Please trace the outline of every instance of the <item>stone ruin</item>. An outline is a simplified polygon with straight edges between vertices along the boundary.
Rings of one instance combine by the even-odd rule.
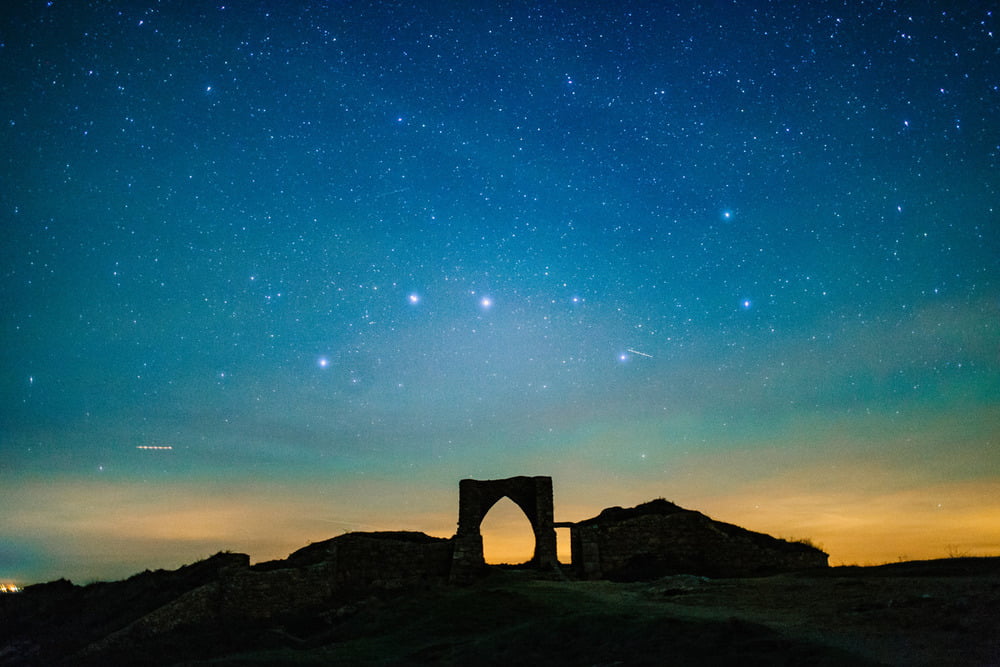
[[[552,478],[545,476],[518,476],[510,478],[495,480],[464,479],[460,481],[459,518],[457,534],[453,537],[454,545],[451,579],[458,582],[467,580],[484,567],[483,542],[480,530],[482,521],[493,506],[504,497],[509,498],[524,512],[530,523],[535,537],[535,545],[530,565],[536,568],[558,568],[556,532],[555,534]]]
[[[571,524],[572,563],[575,574],[582,579],[642,580],[677,574],[723,577],[757,576],[791,571],[827,567],[828,555],[807,542],[791,542],[714,520],[698,512],[682,508],[662,498],[628,509],[617,507],[604,510],[598,516]]]
[[[520,477],[495,480],[461,479],[458,532],[453,538],[454,548],[450,580],[454,582],[468,581],[485,566],[480,526],[485,516],[497,501],[506,496],[522,509],[531,524],[536,539],[530,567],[559,570],[556,546],[555,527],[570,528],[571,572],[580,579],[648,579],[673,574],[691,574],[715,577],[731,577],[761,575],[828,566],[828,555],[808,543],[787,541],[714,520],[698,512],[685,509],[661,499],[627,509],[617,507],[604,510],[596,517],[576,522],[555,522],[551,476]]]
[[[525,513],[534,533],[535,547],[529,567],[559,571],[555,527],[569,527],[572,553],[571,573],[578,579],[638,580],[680,574],[720,577],[749,576],[827,566],[827,554],[806,543],[790,542],[714,520],[661,499],[629,509],[609,508],[589,520],[555,523],[551,476],[520,476],[497,480],[460,480],[458,533],[446,539],[409,531],[349,533],[299,549],[287,558],[250,565],[249,555],[224,553],[172,572],[143,573],[122,582],[78,587],[64,581],[29,587],[18,598],[25,624],[36,616],[45,619],[57,608],[118,618],[126,612],[108,602],[141,600],[142,608],[131,609],[134,621],[90,644],[79,656],[97,656],[142,643],[147,638],[192,626],[227,628],[297,616],[338,614],[337,604],[381,590],[408,589],[473,581],[485,568],[481,522],[498,500],[507,496]]]

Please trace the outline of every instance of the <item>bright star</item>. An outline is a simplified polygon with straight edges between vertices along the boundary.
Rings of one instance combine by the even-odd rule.
[[[480,301],[480,305],[483,309],[487,309],[491,308],[493,304],[493,300],[489,297],[483,297]]]
[[[329,366],[330,362],[329,358],[325,356],[320,356],[317,361],[317,365],[321,368],[326,368]]]
[[[409,303],[415,305],[419,303],[420,301],[420,297],[417,293],[412,293],[408,295],[408,299]]]
[[[750,299],[745,299],[741,301],[740,305],[743,310],[748,310],[752,307],[752,303]]]

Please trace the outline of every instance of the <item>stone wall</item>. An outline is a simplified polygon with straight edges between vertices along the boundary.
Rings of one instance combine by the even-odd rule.
[[[331,581],[337,590],[348,590],[374,588],[389,589],[447,581],[453,558],[453,540],[431,537],[418,533],[400,533],[350,533],[328,541],[322,561],[331,564]]]
[[[226,570],[220,578],[219,607],[228,617],[267,618],[294,610],[322,605],[338,594],[351,594],[375,589],[384,590],[425,585],[447,581],[452,559],[452,541],[418,533],[401,531],[380,533],[350,533],[305,547],[290,555],[288,559],[248,568]]]
[[[588,579],[605,578],[623,580],[647,579],[672,574],[691,574],[714,577],[752,576],[827,566],[827,554],[807,544],[786,541],[713,520],[704,515],[661,500],[628,510],[613,508],[592,519],[578,523],[571,528],[572,561],[577,576]]]
[[[217,579],[188,592],[89,647],[83,656],[122,649],[148,638],[188,626],[224,627],[306,613],[318,612],[337,604],[338,599],[366,592],[426,585],[447,581],[452,561],[452,540],[402,532],[398,533],[351,533],[305,547],[284,560],[249,566],[249,557],[235,554],[238,564],[220,571]]]

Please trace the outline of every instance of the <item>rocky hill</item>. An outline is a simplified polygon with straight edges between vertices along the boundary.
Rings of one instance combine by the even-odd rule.
[[[536,571],[493,569],[471,586],[425,585],[340,596],[316,607],[245,621],[218,619],[178,625],[160,634],[133,632],[126,641],[109,642],[105,640],[140,620],[164,599],[194,591],[202,576],[228,568],[240,555],[222,554],[176,571],[143,573],[121,582],[78,587],[64,581],[27,588],[23,594],[0,596],[0,665],[420,665],[660,665],[920,665],[1000,665],[1000,558],[972,558],[861,568],[835,568],[752,578],[720,579],[676,574],[649,582],[565,581]]]

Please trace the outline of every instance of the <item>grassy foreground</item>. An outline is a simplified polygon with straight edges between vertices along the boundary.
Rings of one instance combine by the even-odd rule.
[[[12,615],[18,605],[7,604],[7,625],[19,619],[24,627],[0,643],[0,665],[240,665],[852,665],[963,666],[1000,664],[1000,558],[964,558],[869,567],[842,567],[757,578],[714,579],[681,574],[644,582],[570,581],[528,570],[490,568],[488,575],[469,586],[436,585],[420,590],[372,591],[328,605],[265,621],[181,626],[167,633],[133,637],[133,641],[97,652],[81,649],[142,612],[138,606],[156,606],[157,590],[170,599],[169,585],[176,573],[142,576],[121,585],[53,592],[59,595],[92,596],[86,613],[37,599],[31,618]],[[116,597],[94,605],[101,595]],[[119,610],[109,619],[102,610]]]
[[[311,636],[307,628],[287,628],[288,635],[272,635],[273,645],[192,664],[233,665],[291,664],[300,665],[400,665],[409,664],[480,665],[1000,665],[1000,618],[993,612],[1000,607],[1000,559],[967,559],[965,567],[954,561],[897,568],[834,568],[826,572],[747,579],[715,580],[683,576],[642,583],[572,582],[538,578],[531,572],[495,570],[477,585],[461,588],[444,588],[360,601],[336,612],[337,620]]]

